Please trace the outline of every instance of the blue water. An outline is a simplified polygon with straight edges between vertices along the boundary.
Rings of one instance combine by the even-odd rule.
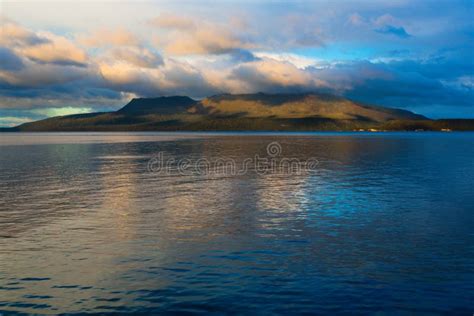
[[[253,133],[55,133],[49,134],[0,134],[0,313],[171,313],[260,314],[450,314],[471,315],[474,311],[474,133],[299,133],[295,134]],[[268,157],[267,146],[275,142],[281,147],[275,159],[291,158],[303,162],[316,158],[318,164],[310,170],[260,172],[252,166],[239,175],[229,172],[180,172],[178,162],[185,159],[192,164],[202,158],[214,164],[218,158],[234,162],[240,167],[247,158]],[[150,169],[150,160],[161,153],[165,160],[174,159],[166,173]]]

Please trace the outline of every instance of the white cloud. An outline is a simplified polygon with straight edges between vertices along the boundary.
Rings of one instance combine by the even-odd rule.
[[[47,42],[42,43],[19,48],[15,49],[18,53],[30,59],[40,62],[57,64],[85,66],[87,62],[87,56],[85,51],[77,46],[71,41],[64,37],[47,32],[38,33],[42,38],[47,39]]]
[[[50,32],[33,32],[5,18],[0,25],[0,44],[10,48],[18,55],[39,62],[57,64],[84,65],[87,61],[87,53],[70,40],[62,36],[59,36]]]
[[[20,47],[34,45],[46,42],[47,40],[38,36],[38,35],[31,31],[25,28],[5,17],[0,16],[0,45],[6,46],[11,48],[16,47]]]
[[[327,64],[325,61],[318,59],[299,55],[290,53],[283,53],[261,52],[255,52],[254,55],[260,58],[269,58],[277,61],[284,62],[288,62],[300,69],[304,69],[311,66],[314,67],[321,67]]]

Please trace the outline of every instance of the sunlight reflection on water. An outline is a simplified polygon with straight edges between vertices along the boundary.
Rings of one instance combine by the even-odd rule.
[[[0,138],[0,310],[33,313],[86,312],[212,312],[249,313],[257,310],[272,313],[299,313],[399,311],[413,313],[472,312],[474,254],[473,241],[474,133],[434,134],[389,133],[385,135],[349,134],[182,134],[138,133],[78,134],[65,135],[11,134]],[[159,151],[177,159],[191,159],[223,157],[241,161],[258,153],[264,155],[267,144],[278,140],[284,154],[303,159],[316,156],[320,162],[315,172],[297,175],[248,173],[238,176],[188,175],[158,175],[147,170],[147,161]]]

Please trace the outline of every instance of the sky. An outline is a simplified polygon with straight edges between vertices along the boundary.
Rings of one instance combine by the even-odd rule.
[[[406,109],[434,118],[474,118],[474,1],[449,0],[394,0],[256,1],[145,1],[82,1],[0,0],[0,126],[14,126],[28,121],[59,115],[116,110],[135,97],[151,97],[177,95],[187,95],[197,99],[221,93],[247,93],[326,92],[375,105]]]

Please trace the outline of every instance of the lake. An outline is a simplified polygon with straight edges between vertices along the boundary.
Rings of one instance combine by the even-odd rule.
[[[36,133],[0,134],[0,313],[131,313],[310,314],[336,313],[457,314],[471,315],[474,311],[474,133]]]

